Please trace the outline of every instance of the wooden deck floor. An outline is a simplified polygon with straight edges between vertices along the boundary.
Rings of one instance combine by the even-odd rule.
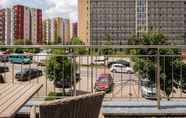
[[[17,112],[23,106],[42,86],[41,84],[0,84],[0,118],[9,118],[14,116]]]

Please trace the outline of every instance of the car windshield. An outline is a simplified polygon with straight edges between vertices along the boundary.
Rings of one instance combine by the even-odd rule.
[[[22,72],[25,73],[31,70],[29,69],[23,69]]]
[[[152,83],[147,86],[150,88],[155,88],[155,84],[152,84]]]
[[[155,84],[151,83],[153,82],[149,82],[145,84],[146,87],[151,88],[155,88]]]
[[[105,77],[99,77],[98,80],[100,83],[108,83],[109,81],[109,79]]]

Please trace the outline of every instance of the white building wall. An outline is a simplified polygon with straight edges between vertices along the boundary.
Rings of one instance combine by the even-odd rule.
[[[74,23],[70,22],[70,39],[74,38],[73,37],[73,24]]]
[[[14,28],[15,23],[14,20],[15,22],[15,17],[14,13],[15,15],[15,11],[12,7],[10,11],[11,11],[11,24],[10,22],[11,26],[10,30],[11,28],[11,34],[10,32],[11,36],[10,43],[12,45],[14,44],[15,36],[14,38],[15,30],[14,31],[15,27]]]
[[[52,43],[55,42],[55,20],[53,19],[52,18],[50,26],[51,30],[51,41]]]
[[[52,42],[50,41],[51,39],[51,35],[50,26],[51,22],[50,24],[50,19],[48,19],[43,22],[44,23],[43,26],[44,30],[43,28],[44,32],[44,37],[45,35],[44,39],[46,42],[47,43]]]
[[[28,7],[24,7],[24,40],[30,40],[30,9]]]
[[[11,9],[7,8],[5,11],[5,45],[10,45],[11,43],[11,26],[12,28],[11,23]]]
[[[37,44],[37,9],[31,8],[30,11],[31,9],[30,13],[31,11],[31,40],[33,44]]]

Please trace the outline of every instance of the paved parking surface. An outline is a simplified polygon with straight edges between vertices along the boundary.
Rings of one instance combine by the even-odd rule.
[[[141,98],[141,92],[139,84],[138,77],[134,74],[130,75],[128,74],[116,73],[112,73],[112,77],[114,78],[114,84],[115,82],[114,88],[112,92],[106,95],[106,97],[111,98],[124,98],[128,99],[135,98]],[[46,78],[45,73],[45,67],[37,66],[36,64],[26,65],[15,64],[13,65],[9,63],[3,64],[1,63],[0,65],[6,65],[9,67],[10,71],[10,72],[3,74],[4,78],[5,78],[6,82],[11,83],[23,83],[19,81],[18,81],[14,78],[16,73],[17,72],[22,70],[20,69],[29,68],[37,68],[42,70],[44,74],[44,76],[34,79],[30,81],[27,81],[27,83],[41,83],[44,85],[37,95],[40,96],[45,96],[50,92],[54,91],[58,91],[61,89],[57,89],[53,86],[53,82],[50,81]],[[76,85],[77,89],[78,90],[83,91],[90,92],[93,90],[96,79],[101,73],[108,73],[109,71],[108,69],[103,67],[95,68],[96,67],[92,68],[83,66],[80,66],[79,70],[81,77],[81,81]],[[175,97],[186,97],[186,94],[185,94],[179,90],[175,89],[175,92],[170,96]],[[162,96],[164,95],[162,91]],[[14,74],[13,72],[14,70]]]

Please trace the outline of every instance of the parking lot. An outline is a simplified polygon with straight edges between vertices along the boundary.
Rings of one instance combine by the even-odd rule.
[[[141,92],[141,88],[140,84],[139,79],[135,73],[134,74],[120,73],[112,73],[107,67],[101,66],[83,66],[85,65],[79,63],[78,72],[80,73],[80,77],[81,79],[76,85],[76,90],[87,92],[91,92],[94,91],[95,81],[96,83],[96,78],[99,77],[100,74],[107,73],[111,73],[112,77],[114,81],[114,86],[112,91],[106,95],[106,97],[111,98],[120,98],[125,99],[138,98],[142,98]],[[8,66],[9,70],[9,72],[2,74],[5,79],[6,82],[11,83],[23,83],[22,81],[17,81],[15,78],[15,74],[20,71],[26,68],[36,68],[42,70],[43,74],[43,76],[33,79],[29,81],[24,81],[24,83],[42,83],[43,84],[43,88],[41,89],[37,95],[38,96],[45,96],[49,93],[53,91],[58,91],[61,89],[56,89],[53,84],[53,82],[49,81],[46,76],[45,71],[46,66],[39,66],[36,64],[35,63],[31,64],[24,64],[26,65],[18,64],[12,64],[8,62],[6,63],[0,63],[1,66]],[[174,89],[174,91],[171,97],[178,97],[183,96],[181,97],[186,97],[186,95],[179,89]],[[163,92],[160,93],[162,94],[160,95],[165,96]]]

